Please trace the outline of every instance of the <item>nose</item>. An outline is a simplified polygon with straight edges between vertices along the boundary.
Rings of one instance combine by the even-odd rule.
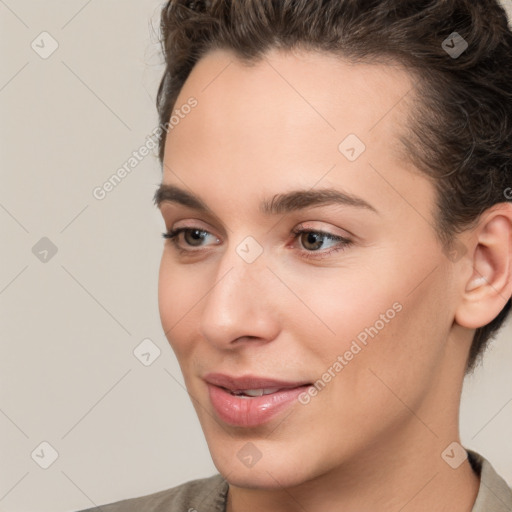
[[[277,337],[279,329],[276,287],[276,281],[266,266],[264,253],[251,263],[244,260],[232,246],[224,253],[215,273],[215,280],[210,284],[211,288],[203,300],[200,315],[200,327],[203,337],[210,343],[221,349],[232,349],[249,340],[253,342],[267,343]]]

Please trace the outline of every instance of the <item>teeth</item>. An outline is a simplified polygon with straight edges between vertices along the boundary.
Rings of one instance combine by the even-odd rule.
[[[277,392],[280,388],[268,388],[266,389],[255,389],[239,390],[231,393],[237,396],[242,396],[257,397]]]

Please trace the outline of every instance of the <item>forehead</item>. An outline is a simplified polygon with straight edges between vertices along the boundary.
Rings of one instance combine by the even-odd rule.
[[[356,112],[368,114],[367,123],[361,128],[370,128],[372,121],[377,122],[384,106],[391,107],[412,89],[414,78],[404,67],[389,59],[385,62],[352,62],[338,55],[317,51],[272,49],[254,62],[241,61],[232,51],[217,48],[203,56],[191,71],[177,104],[191,93],[206,100],[210,98],[223,105],[247,98],[266,100],[270,107],[277,107],[276,102],[283,108],[290,107],[296,112],[307,106],[314,111],[328,124],[339,127],[339,109],[343,109],[348,119]]]
[[[250,66],[227,50],[216,50],[207,54],[196,64],[181,91],[174,108],[176,113],[193,96],[198,104],[168,133],[164,157],[164,181],[187,186],[203,196],[214,195],[220,199],[236,189],[242,197],[250,197],[258,189],[262,195],[291,188],[309,188],[315,186],[342,186],[345,191],[359,194],[364,190],[367,200],[385,209],[396,207],[397,195],[408,194],[412,185],[424,187],[423,178],[418,172],[403,174],[416,168],[404,157],[399,137],[406,132],[410,101],[414,96],[414,77],[400,66],[389,63],[385,64],[353,63],[330,54],[307,51],[287,52],[272,50]],[[354,147],[358,154],[354,160],[347,158],[346,144]],[[382,189],[394,181],[394,185],[382,196]]]
[[[325,136],[330,144],[340,141],[349,134],[355,134],[366,143],[385,137],[388,150],[395,150],[396,156],[401,157],[401,148],[397,141],[405,127],[409,100],[413,97],[413,77],[402,67],[391,62],[386,64],[352,63],[332,54],[300,50],[289,51],[271,50],[259,60],[250,64],[241,60],[229,50],[217,49],[206,54],[193,68],[176,101],[175,110],[179,110],[191,96],[197,98],[199,105],[192,116],[169,133],[170,142],[180,146],[190,137],[230,147],[235,143],[248,154],[259,149],[258,144],[290,149]],[[279,142],[274,138],[279,133]]]

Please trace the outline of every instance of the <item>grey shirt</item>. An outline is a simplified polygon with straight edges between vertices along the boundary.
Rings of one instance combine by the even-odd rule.
[[[228,489],[228,482],[218,473],[211,477],[190,481],[173,488],[145,496],[121,501],[80,511],[84,512],[225,512]],[[475,452],[468,450],[468,457],[473,469],[480,477],[480,486],[472,512],[512,512],[512,491],[503,479],[496,472],[490,463],[483,457]]]

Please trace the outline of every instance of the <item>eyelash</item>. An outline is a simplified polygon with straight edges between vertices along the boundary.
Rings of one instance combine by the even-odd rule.
[[[298,227],[293,230],[294,238],[296,241],[301,235],[313,233],[320,235],[322,237],[339,243],[338,247],[329,250],[324,252],[303,250],[301,252],[303,257],[307,259],[322,259],[348,247],[353,243],[350,239],[319,230],[306,229]],[[201,233],[212,234],[207,231],[199,228],[189,227],[183,227],[163,233],[162,232],[162,237],[171,241],[175,249],[179,251],[180,254],[190,254],[195,252],[199,252],[199,250],[190,250],[184,249],[178,246],[178,238],[181,232],[199,231]]]

